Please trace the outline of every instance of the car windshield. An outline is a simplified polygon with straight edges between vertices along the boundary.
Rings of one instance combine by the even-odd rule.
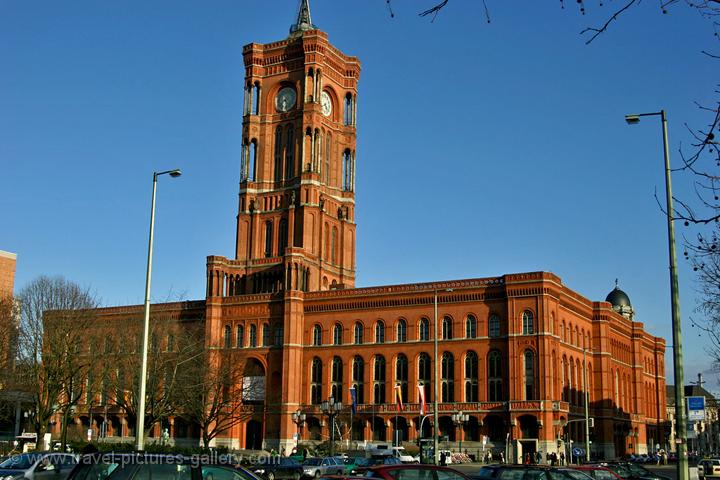
[[[28,454],[23,454],[14,456],[6,460],[1,464],[0,463],[0,468],[7,469],[28,469],[32,464],[34,459]]]
[[[309,458],[305,460],[304,465],[312,466],[316,466],[321,464],[322,459],[318,458]]]
[[[563,472],[564,473],[568,475],[577,480],[590,480],[591,478],[589,475],[578,470],[566,469],[567,470],[562,470]]]
[[[611,464],[606,467],[608,468],[623,478],[626,478],[631,476],[631,471],[624,467],[625,466]]]

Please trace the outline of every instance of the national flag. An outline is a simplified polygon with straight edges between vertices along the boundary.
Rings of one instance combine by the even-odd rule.
[[[426,414],[425,390],[424,385],[420,384],[418,384],[419,397],[420,401],[420,415],[422,416]]]
[[[403,402],[401,385],[396,383],[395,388],[396,396],[396,400],[397,412],[401,412],[403,408]]]
[[[352,414],[356,414],[357,402],[357,396],[356,389],[354,386],[349,389],[350,390],[351,404],[351,408]]]

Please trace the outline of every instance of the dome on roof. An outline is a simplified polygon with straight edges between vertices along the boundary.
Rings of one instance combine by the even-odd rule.
[[[610,303],[615,307],[631,307],[631,303],[629,298],[627,294],[623,291],[616,286],[607,296],[606,301]]]

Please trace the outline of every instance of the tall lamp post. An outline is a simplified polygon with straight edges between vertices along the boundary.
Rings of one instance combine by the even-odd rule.
[[[433,346],[434,352],[434,356],[433,363],[434,367],[433,382],[434,386],[433,403],[433,430],[434,464],[438,466],[440,462],[439,447],[439,431],[438,408],[439,384],[438,348],[438,289],[434,289],[434,342]],[[445,292],[451,292],[453,289],[444,289]]]
[[[302,412],[302,410],[298,408],[298,410],[292,414],[292,421],[296,424],[297,428],[297,433],[296,448],[298,447],[301,434],[302,427],[306,420],[306,414]]]
[[[669,256],[673,338],[673,360],[675,387],[675,413],[677,424],[676,444],[677,448],[677,474],[678,480],[689,480],[686,438],[686,428],[684,382],[684,371],[682,351],[681,319],[680,314],[678,279],[673,217],[674,213],[673,206],[667,123],[665,110],[658,112],[625,115],[625,119],[628,124],[636,124],[640,122],[640,117],[649,116],[659,116],[661,120],[664,152],[666,195],[666,216],[667,220]]]
[[[469,415],[460,411],[451,416],[453,422],[456,427],[461,429],[459,440],[459,448],[461,454],[462,452],[462,428],[469,420]]]
[[[157,178],[162,175],[169,174],[172,178],[179,177],[182,173],[180,169],[175,169],[153,173],[153,182],[151,208],[149,240],[148,247],[145,294],[144,313],[143,338],[142,356],[140,380],[140,387],[137,412],[136,435],[136,446],[137,450],[144,450],[144,428],[145,406],[145,398],[147,375],[148,340],[149,334],[150,304],[150,297],[152,266],[155,209],[155,205],[157,182]]]
[[[336,416],[341,412],[342,408],[342,402],[335,402],[334,397],[330,397],[329,401],[323,401],[321,404],[321,409],[323,413],[329,417],[331,430],[329,452],[329,456],[334,456],[334,442],[335,420]]]

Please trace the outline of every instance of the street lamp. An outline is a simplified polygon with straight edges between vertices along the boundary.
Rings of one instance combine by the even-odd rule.
[[[669,256],[673,338],[673,364],[675,384],[675,413],[677,424],[676,440],[677,446],[677,474],[678,480],[689,480],[686,438],[685,397],[684,392],[684,372],[682,350],[682,342],[677,263],[675,247],[675,238],[673,218],[673,206],[667,125],[666,113],[663,109],[659,112],[625,115],[627,124],[637,124],[642,116],[660,116],[662,129],[664,153],[666,194],[666,215],[667,219]]]
[[[144,427],[145,405],[145,398],[147,375],[147,364],[150,310],[150,296],[152,264],[155,210],[155,203],[157,183],[157,179],[160,175],[169,174],[172,178],[179,177],[182,173],[180,169],[175,169],[153,173],[153,182],[151,208],[149,241],[148,249],[145,295],[144,312],[143,341],[139,396],[137,413],[136,436],[136,446],[137,450],[144,450]]]
[[[438,466],[440,462],[439,449],[439,434],[438,411],[439,379],[438,354],[438,289],[434,289],[434,342],[433,346],[434,350],[434,358],[433,362],[434,368],[433,382],[434,384],[433,407],[433,429],[434,439],[433,443],[434,451],[434,464]],[[453,289],[444,289],[443,292],[451,292]]]
[[[330,421],[331,432],[330,439],[329,456],[334,456],[334,442],[335,420],[336,416],[341,412],[342,408],[342,402],[335,402],[334,397],[330,397],[328,401],[323,401],[321,404],[321,409],[323,413],[329,417]]]
[[[461,410],[451,416],[453,422],[456,428],[460,428],[461,430],[459,440],[459,448],[461,454],[462,452],[462,428],[469,420],[469,415],[465,413],[465,415]]]
[[[298,408],[298,410],[292,414],[292,421],[296,424],[297,428],[297,434],[298,436],[296,442],[296,448],[298,447],[301,434],[302,427],[306,420],[306,414],[302,412],[302,410]]]

